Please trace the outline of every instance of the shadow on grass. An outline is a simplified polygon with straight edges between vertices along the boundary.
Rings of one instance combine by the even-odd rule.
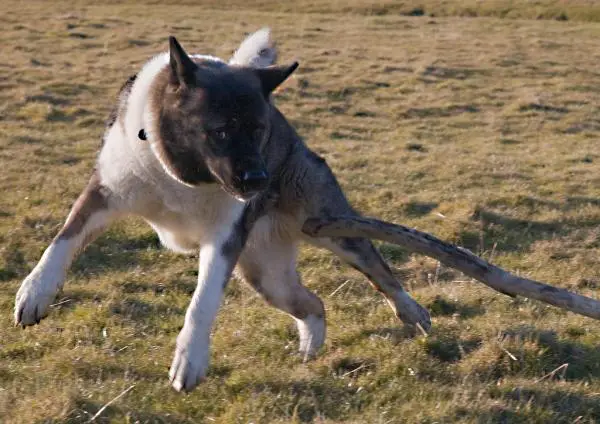
[[[158,252],[161,248],[159,238],[154,232],[149,232],[140,237],[128,238],[113,232],[105,235],[90,244],[75,260],[68,272],[85,276],[90,276],[110,270],[124,270],[133,269],[139,266],[150,265],[154,262],[141,254],[150,251]],[[5,247],[0,253],[0,263],[5,262],[0,267],[0,281],[7,281],[17,278],[25,278],[32,268],[28,264],[25,254],[25,248],[20,241],[9,240]],[[35,263],[39,260],[41,254],[35,256]]]
[[[354,333],[345,338],[339,339],[339,344],[343,346],[351,346],[356,344],[360,340],[370,338],[378,338],[388,340],[393,344],[401,343],[402,341],[414,339],[416,335],[414,329],[403,325],[399,320],[398,323],[398,327],[384,327],[368,328],[361,330],[358,334]]]
[[[455,316],[462,319],[468,319],[485,314],[485,309],[479,305],[474,305],[464,304],[457,301],[448,300],[439,295],[437,295],[433,301],[426,306],[433,317],[444,316]]]
[[[469,355],[468,364],[471,375],[483,382],[503,380],[510,376],[517,376],[521,378],[529,378],[535,382],[558,380],[575,381],[586,383],[596,380],[600,375],[600,351],[597,345],[587,344],[568,338],[559,339],[554,331],[537,329],[529,326],[521,326],[507,329],[499,335],[499,345],[483,343],[481,350],[476,349]]]
[[[344,384],[336,384],[331,378],[324,381],[269,382],[253,383],[246,382],[229,386],[229,390],[234,393],[247,392],[272,395],[274,399],[279,397],[296,399],[296,405],[293,411],[295,422],[309,423],[318,418],[320,411],[327,410],[329,419],[343,419],[353,410],[359,410],[365,407],[368,402],[365,396],[356,395],[356,388],[348,387]],[[177,414],[137,411],[116,405],[109,405],[95,421],[96,423],[127,422],[179,424],[195,422],[204,422],[202,416],[196,416],[193,421],[172,416]],[[66,418],[65,422],[76,424],[89,422],[90,418],[102,408],[103,404],[79,397],[74,403],[74,408]],[[289,412],[282,409],[276,401],[265,406],[261,413],[267,422],[283,419],[290,419]],[[42,420],[39,424],[47,422]]]
[[[451,67],[429,66],[421,72],[421,81],[428,83],[433,83],[438,82],[441,80],[464,80],[476,77],[488,76],[491,75],[490,70],[485,69],[471,68]]]
[[[0,282],[7,281],[17,278],[20,276],[25,276],[27,271],[27,264],[21,241],[10,239],[6,240],[0,237],[3,247],[0,251],[0,265],[0,278]]]
[[[164,414],[138,411],[134,411],[113,405],[109,405],[94,422],[99,424],[106,423],[120,422],[135,423],[168,424],[187,424],[197,422],[185,419],[173,417],[168,413]],[[102,404],[85,399],[80,398],[75,401],[75,407],[70,414],[66,417],[64,422],[72,424],[78,424],[89,423],[91,418],[104,406]],[[46,420],[42,420],[35,424],[44,424],[49,422]]]
[[[462,232],[460,236],[460,245],[474,251],[481,249],[488,250],[495,248],[497,251],[510,252],[525,250],[537,241],[551,239],[560,231],[563,226],[562,222],[540,222],[529,220],[506,217],[498,213],[486,210],[482,208],[477,208],[471,219],[480,224],[480,231],[467,230]]]
[[[154,318],[161,318],[174,315],[177,316],[183,316],[184,310],[171,304],[166,304],[159,301],[147,301],[128,296],[113,301],[109,303],[109,308],[111,315],[141,323],[148,323]],[[100,304],[107,301],[107,296],[105,293],[75,288],[69,290],[68,295],[64,296],[67,301],[62,301],[58,297],[54,311],[60,311],[64,313],[72,310],[84,303],[95,303]]]
[[[157,251],[161,248],[160,242],[157,235],[151,231],[142,236],[135,238],[127,238],[111,234],[101,237],[89,245],[81,255],[76,259],[71,268],[72,272],[79,273],[86,275],[91,275],[109,270],[119,270],[135,268],[146,263],[150,264],[150,261],[143,258],[141,254],[150,250]]]
[[[504,390],[501,396],[506,399],[518,402],[523,405],[531,404],[536,407],[552,411],[557,417],[556,422],[571,422],[579,416],[584,416],[586,419],[580,422],[589,422],[587,419],[594,419],[594,422],[600,418],[600,403],[594,397],[559,389],[547,388],[534,389],[517,387]],[[568,415],[572,415],[569,419]]]
[[[480,338],[474,337],[466,339],[462,339],[452,335],[441,334],[430,336],[425,343],[425,350],[429,356],[433,357],[442,362],[452,363],[459,361],[464,357],[478,348],[482,343]]]
[[[355,345],[361,340],[371,338],[378,338],[388,340],[393,344],[397,344],[403,341],[412,339],[417,335],[414,330],[409,327],[404,326],[400,320],[397,327],[386,327],[364,328],[358,333],[354,333],[346,337],[339,340],[340,345],[345,346]],[[437,336],[430,335],[431,349],[432,356],[435,356],[444,361],[456,361],[479,346],[480,340],[475,338],[467,340],[461,340],[452,336],[444,336],[444,340]],[[453,317],[460,319],[468,319],[482,315],[486,313],[485,309],[479,305],[465,304],[455,301],[449,301],[437,295],[434,300],[425,306],[430,312],[432,317],[438,317],[442,316]]]
[[[183,316],[184,311],[176,306],[154,302],[154,303],[147,302],[136,298],[126,298],[121,300],[113,302],[110,307],[111,313],[140,322],[147,322],[153,317],[160,317],[168,315],[174,315]]]
[[[477,106],[469,104],[457,104],[443,107],[410,108],[400,114],[400,118],[405,119],[414,119],[437,118],[445,118],[460,115],[464,113],[475,113],[479,112],[479,108]]]
[[[475,418],[475,422],[479,424],[504,424],[553,422],[551,423],[597,422],[600,418],[600,404],[594,397],[574,392],[546,387],[538,389],[519,387],[507,387],[503,388],[491,388],[491,397],[500,400],[506,401],[510,404],[511,408],[500,405],[494,406],[487,409],[458,407],[454,414],[438,420],[443,423],[457,422],[465,418]]]
[[[510,424],[531,423],[531,418],[522,413],[518,413],[502,406],[498,405],[485,410],[474,408],[471,409],[463,407],[458,407],[453,414],[440,419],[435,422],[446,423],[462,422],[461,420],[468,418],[474,418],[471,422],[479,424]]]
[[[600,208],[600,199],[584,197],[570,197],[563,203],[550,201],[528,197],[520,198],[517,205],[500,202],[493,202],[486,207],[477,207],[471,219],[479,224],[479,230],[469,229],[461,232],[459,244],[473,251],[488,250],[493,249],[504,252],[512,252],[526,250],[535,242],[568,235],[576,229],[596,228],[600,223],[600,219],[586,218],[573,219],[569,218],[543,222],[532,220],[508,217],[488,209],[487,207],[507,206],[513,208],[517,206],[529,209],[532,213],[540,209],[555,210],[563,212],[567,212],[591,205]]]
[[[120,378],[124,378],[128,381],[137,382],[135,381],[154,382],[167,382],[167,371],[156,371],[145,369],[140,367],[124,365],[119,365],[115,363],[116,359],[110,359],[111,363],[97,363],[92,360],[79,359],[68,364],[68,372],[73,374],[73,377],[82,380],[87,380],[91,382],[101,381],[105,381],[109,382]]]
[[[403,213],[409,217],[420,217],[424,216],[428,214],[433,210],[438,207],[438,203],[430,202],[426,202],[410,201],[403,205]],[[421,148],[411,147],[412,146],[421,146],[413,144],[407,148],[411,150],[416,150],[421,151],[422,147]]]
[[[513,361],[515,369],[539,378],[565,364],[569,364],[565,371],[556,377],[563,377],[567,380],[581,380],[586,381],[600,377],[600,347],[581,343],[577,341],[568,339],[559,339],[556,333],[552,330],[542,330],[529,326],[519,326],[503,331],[501,337],[505,340],[518,342],[522,347],[520,352],[513,352],[519,360]]]
[[[370,402],[366,395],[357,393],[356,387],[352,387],[342,380],[334,380],[329,377],[316,380],[305,381],[271,381],[247,384],[236,384],[230,387],[233,392],[250,391],[254,393],[263,393],[270,394],[274,397],[293,398],[298,400],[294,409],[295,422],[309,423],[318,418],[320,411],[327,411],[327,418],[331,420],[342,420],[354,411],[363,410]],[[268,410],[264,411],[267,415],[276,415],[271,419],[275,421],[276,417],[280,419],[290,419],[289,415],[279,407],[277,403],[273,403]]]

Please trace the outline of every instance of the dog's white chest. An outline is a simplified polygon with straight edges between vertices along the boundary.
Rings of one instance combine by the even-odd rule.
[[[204,184],[197,187],[188,187],[178,182],[165,173],[146,141],[126,137],[119,125],[115,125],[108,133],[98,160],[98,172],[103,185],[107,186],[130,210],[144,217],[155,230],[166,247],[179,252],[185,252],[197,249],[199,243],[210,242],[210,238],[217,237],[225,231],[229,231],[243,213],[244,203],[224,192],[218,184]]]

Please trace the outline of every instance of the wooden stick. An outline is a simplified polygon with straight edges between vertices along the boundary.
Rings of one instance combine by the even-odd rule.
[[[345,216],[322,219],[312,218],[307,220],[304,225],[302,231],[313,237],[359,237],[377,239],[402,246],[410,250],[436,259],[448,266],[454,268],[500,292],[512,296],[518,295],[534,299],[586,316],[596,319],[600,319],[600,302],[594,299],[573,293],[567,290],[532,280],[516,276],[486,261],[467,250],[441,240],[429,234],[411,228],[382,221],[372,218]]]

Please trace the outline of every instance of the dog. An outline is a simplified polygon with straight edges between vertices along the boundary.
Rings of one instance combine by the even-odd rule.
[[[169,373],[170,382],[177,391],[193,389],[205,376],[209,360],[210,329],[218,310],[224,289],[235,269],[238,276],[249,284],[271,305],[290,315],[296,321],[300,340],[299,352],[307,358],[315,355],[324,342],[326,327],[323,303],[317,296],[302,285],[296,268],[297,244],[302,241],[330,250],[367,277],[377,291],[382,292],[397,316],[406,324],[429,329],[431,324],[428,312],[409,296],[370,241],[362,238],[312,238],[302,233],[302,225],[308,217],[359,216],[347,200],[325,160],[310,150],[274,104],[272,94],[298,67],[297,61],[287,66],[274,65],[277,54],[268,29],[262,29],[244,40],[229,62],[210,56],[188,55],[174,37],[169,37],[169,51],[153,58],[121,87],[114,111],[110,114],[95,168],[87,186],[72,207],[64,225],[20,287],[16,296],[14,315],[16,324],[24,327],[39,323],[62,286],[68,269],[75,257],[113,222],[126,215],[139,215],[155,230],[162,244],[173,251],[185,253],[199,252],[198,284],[185,315],[184,324],[177,338],[175,353]]]

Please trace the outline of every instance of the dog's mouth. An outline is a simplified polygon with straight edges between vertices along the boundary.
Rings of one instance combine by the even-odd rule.
[[[250,200],[267,189],[269,184],[269,174],[263,169],[256,169],[252,170],[241,172],[239,176],[233,178],[232,184],[225,183],[222,178],[217,178],[225,191],[237,199],[245,202]]]
[[[248,193],[238,194],[234,195],[235,198],[243,202],[248,202],[250,201],[257,196],[260,192],[250,192],[252,193]]]
[[[226,184],[221,184],[221,188],[227,193],[237,199],[243,202],[247,202],[251,200],[258,195],[266,190],[266,186],[264,189],[246,190]]]
[[[261,193],[262,191],[243,192],[228,185],[220,184],[222,190],[239,201],[246,203],[250,201],[255,197]]]

